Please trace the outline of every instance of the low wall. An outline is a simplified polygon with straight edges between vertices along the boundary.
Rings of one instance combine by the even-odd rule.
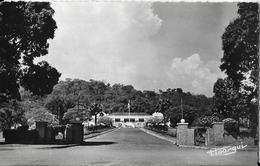
[[[5,143],[19,143],[28,144],[32,144],[36,143],[39,135],[37,131],[35,130],[29,130],[25,128],[18,128],[17,130],[15,129],[8,129],[3,131],[3,136],[5,139]]]

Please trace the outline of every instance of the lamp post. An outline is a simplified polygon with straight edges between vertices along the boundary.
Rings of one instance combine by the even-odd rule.
[[[184,123],[185,122],[183,114],[183,105],[182,94],[183,92],[181,88],[177,88],[176,90],[180,98],[180,103],[181,101],[180,105],[181,111],[181,123]]]
[[[182,96],[180,97],[181,99],[181,116],[183,120],[183,103]]]

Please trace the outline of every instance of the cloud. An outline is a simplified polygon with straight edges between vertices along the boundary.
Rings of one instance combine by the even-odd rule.
[[[202,33],[196,26],[191,26],[194,22],[200,24],[205,25],[202,20],[184,19],[180,13],[185,8],[171,4],[172,6],[165,10],[166,5],[158,12],[159,16],[155,14],[157,5],[147,2],[63,2],[51,2],[55,12],[54,18],[58,27],[55,34],[55,38],[49,41],[50,43],[49,54],[37,60],[47,60],[50,64],[58,69],[62,74],[61,79],[71,78],[103,80],[112,84],[116,83],[129,84],[140,90],[154,90],[180,87],[187,91],[195,93],[201,93],[211,96],[213,84],[219,77],[223,77],[218,68],[219,62],[218,53],[211,52],[212,47],[219,49],[217,44],[212,41],[216,41],[216,37],[210,37],[211,41],[207,40],[196,40],[204,36],[208,36],[214,34],[219,37],[214,28],[206,28],[209,30]],[[205,12],[199,9],[203,13],[198,15],[194,12],[187,13],[188,18],[193,14],[196,19]],[[189,27],[189,32],[193,32],[191,35],[187,34],[187,27]],[[176,10],[180,12],[171,13]],[[190,55],[195,52],[200,53]],[[198,54],[211,56],[201,56]],[[187,55],[191,57],[183,58]],[[191,36],[193,36],[192,43],[191,40]],[[168,11],[164,15],[164,11]],[[215,27],[214,23],[211,27]]]
[[[156,51],[156,47],[150,42],[150,38],[157,33],[161,26],[162,21],[158,16],[153,13],[152,3],[137,3],[127,2],[123,3],[113,2],[68,2],[60,3],[59,2],[51,4],[55,11],[54,19],[56,20],[58,28],[54,39],[50,41],[49,56],[43,57],[60,70],[62,74],[63,79],[68,77],[72,78],[105,80],[111,83],[118,83],[139,85],[138,89],[143,87],[137,83],[140,82],[140,77],[145,76],[150,73],[155,62],[158,57]]]
[[[171,80],[173,87],[178,87],[183,88],[184,91],[189,91],[195,93],[204,94],[210,96],[212,96],[213,92],[212,93],[214,83],[216,82],[217,78],[221,78],[225,75],[219,71],[217,63],[219,62],[215,61],[210,61],[206,63],[202,61],[200,55],[198,54],[194,54],[184,59],[182,59],[178,57],[173,59],[169,70],[167,73],[169,79]]]

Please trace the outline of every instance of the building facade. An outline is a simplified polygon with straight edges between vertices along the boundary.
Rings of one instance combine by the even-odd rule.
[[[130,114],[125,112],[121,112],[119,113],[113,113],[109,115],[108,115],[111,119],[112,117],[113,125],[113,126],[120,127],[141,127],[145,126],[146,123],[148,119],[149,119],[153,116],[145,113],[130,113]]]

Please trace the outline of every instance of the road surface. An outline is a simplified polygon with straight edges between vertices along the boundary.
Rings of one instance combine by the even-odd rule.
[[[256,165],[257,157],[255,151],[239,151],[234,154],[226,156],[219,156],[211,157],[207,152],[208,150],[184,148],[180,148],[169,142],[148,134],[136,128],[121,128],[114,131],[88,140],[84,145],[78,146],[61,146],[39,145],[0,145],[0,165],[76,165],[119,166],[123,165],[132,166],[158,166],[179,166],[183,166],[190,165],[188,166],[208,165],[221,166],[225,165],[228,166],[239,165],[243,166],[252,165],[252,166]]]

